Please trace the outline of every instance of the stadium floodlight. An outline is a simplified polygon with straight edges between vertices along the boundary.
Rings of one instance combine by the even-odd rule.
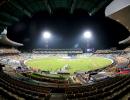
[[[85,31],[83,34],[84,38],[90,39],[92,36],[92,32],[90,31]]]
[[[45,40],[45,46],[48,50],[48,42],[51,37],[51,33],[48,31],[44,31],[43,33],[42,31],[42,36]]]
[[[85,51],[88,52],[89,52],[90,39],[92,38],[92,32],[89,30],[85,31],[84,30],[83,37],[84,39],[85,37],[86,45]]]
[[[49,39],[51,37],[51,33],[48,31],[44,31],[42,34],[44,39]]]

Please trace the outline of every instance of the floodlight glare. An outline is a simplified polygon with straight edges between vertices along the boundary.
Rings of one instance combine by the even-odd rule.
[[[44,33],[43,31],[43,38],[48,39],[51,37],[51,33],[49,31],[45,31]]]
[[[84,37],[85,38],[90,39],[92,36],[92,32],[90,31],[85,31],[83,35]]]

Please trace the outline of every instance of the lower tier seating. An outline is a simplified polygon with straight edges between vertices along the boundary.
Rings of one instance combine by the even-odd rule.
[[[117,77],[107,80],[105,80],[101,82],[99,82],[95,84],[87,86],[74,88],[74,87],[72,88],[68,88],[66,91],[66,95],[65,93],[66,99],[70,100],[68,99],[76,99],[81,100],[79,99],[88,100],[97,100],[98,97],[98,100],[103,99],[105,100],[114,98],[118,95],[120,94],[117,92],[121,92],[120,93],[126,89],[130,87],[129,85],[130,81],[130,76],[117,76]]]
[[[50,90],[43,87],[38,86],[29,84],[23,82],[12,78],[8,75],[2,72],[0,74],[0,85],[3,89],[7,90],[12,93],[18,95],[20,97],[22,97],[28,99],[46,99],[50,97]]]

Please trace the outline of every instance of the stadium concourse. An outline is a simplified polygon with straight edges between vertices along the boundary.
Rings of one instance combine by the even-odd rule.
[[[130,62],[129,64],[130,58],[130,52],[125,50],[129,49],[127,48],[124,50],[117,51],[109,50],[97,50],[97,51],[93,53],[83,54],[81,48],[79,54],[79,50],[73,49],[68,50],[62,49],[48,50],[48,53],[41,49],[40,52],[36,52],[32,51],[32,52],[25,53],[13,48],[1,48],[0,51],[0,98],[1,100],[8,99],[13,99],[21,100],[25,99],[52,100],[64,100],[64,99],[68,100],[72,99],[85,100],[90,100],[105,99],[103,100],[111,99],[115,100],[121,98],[123,99],[130,98],[128,94],[129,94],[130,86],[129,84],[130,80]],[[67,57],[74,56],[72,55],[68,55],[67,51],[71,52],[73,51],[75,57],[102,57],[110,59],[113,61],[110,65],[99,68],[94,70],[90,70],[74,72],[73,74],[66,73],[61,73],[53,74],[45,70],[35,69],[32,68],[26,65],[25,64],[24,62],[34,57],[39,59],[41,57]],[[57,52],[60,51],[60,53]]]

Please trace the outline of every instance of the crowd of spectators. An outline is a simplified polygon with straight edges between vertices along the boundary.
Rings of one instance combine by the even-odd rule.
[[[14,48],[0,48],[0,54],[19,54],[20,52],[20,51]]]

